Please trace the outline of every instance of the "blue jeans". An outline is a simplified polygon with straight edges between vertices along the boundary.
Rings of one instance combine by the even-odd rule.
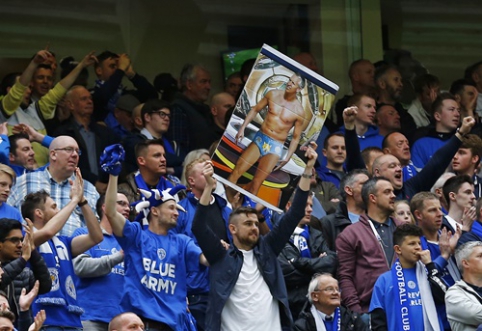
[[[208,300],[208,293],[202,293],[204,294],[188,295],[189,307],[188,305],[189,310],[196,321],[198,331],[204,331],[205,327],[205,317],[207,308]]]

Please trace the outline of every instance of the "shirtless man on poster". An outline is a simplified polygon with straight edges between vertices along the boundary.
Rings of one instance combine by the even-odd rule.
[[[249,192],[255,195],[257,194],[263,181],[268,177],[271,172],[280,169],[288,162],[295,151],[299,143],[305,116],[303,108],[297,97],[297,92],[304,88],[305,84],[305,80],[298,74],[294,74],[290,77],[285,90],[271,90],[253,107],[252,107],[235,137],[236,143],[240,142],[244,136],[244,130],[260,111],[268,105],[268,112],[260,129],[255,135],[253,140],[242,153],[228,179],[232,183],[236,184],[239,178],[259,159],[259,164],[253,179],[245,188]],[[284,143],[288,136],[289,130],[294,127],[293,135],[285,158],[277,165],[282,153]]]

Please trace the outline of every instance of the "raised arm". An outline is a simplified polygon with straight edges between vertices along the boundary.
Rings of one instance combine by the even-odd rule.
[[[71,201],[47,222],[42,229],[38,229],[34,234],[34,241],[36,248],[55,236],[63,227],[79,202],[80,202],[83,196],[83,182],[82,178],[80,174],[80,171],[77,167],[76,172],[76,177],[72,184],[70,195]],[[27,223],[31,221],[27,218],[26,218]]]
[[[355,120],[358,110],[356,106],[346,108],[343,112],[343,118],[345,130],[345,136],[346,154],[347,156],[345,164],[348,172],[355,169],[365,169],[366,166],[361,155],[359,142],[358,137],[355,130]]]
[[[114,175],[109,175],[109,180],[106,192],[105,199],[105,214],[108,220],[112,227],[114,234],[118,237],[123,237],[123,231],[126,221],[123,215],[119,213],[116,209],[117,189],[118,180],[118,176]]]

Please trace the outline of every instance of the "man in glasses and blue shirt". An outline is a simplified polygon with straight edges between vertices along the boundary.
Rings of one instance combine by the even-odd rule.
[[[52,141],[49,150],[49,166],[42,171],[27,173],[17,178],[16,184],[12,187],[11,194],[7,201],[10,205],[20,209],[22,203],[25,196],[30,193],[45,190],[61,209],[70,202],[70,182],[75,180],[75,172],[79,159],[79,154],[80,150],[78,144],[72,137],[66,136],[59,136]],[[71,236],[76,229],[85,225],[84,217],[77,206],[60,232],[60,235]],[[94,185],[84,179],[84,196],[87,202],[95,213],[95,205],[99,197]]]

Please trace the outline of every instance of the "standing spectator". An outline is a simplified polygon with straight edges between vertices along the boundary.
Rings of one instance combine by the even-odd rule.
[[[475,205],[476,199],[474,193],[474,187],[472,179],[467,175],[460,175],[451,178],[446,181],[443,187],[443,194],[448,204],[448,213],[445,217],[448,222],[448,228],[453,234],[459,226],[462,227],[465,218],[469,217],[471,220],[475,220]],[[467,214],[470,210],[471,214],[470,218]]]
[[[233,72],[227,79],[225,85],[224,91],[229,94],[234,98],[236,98],[240,94],[243,87],[243,83],[240,72]]]
[[[18,222],[22,222],[22,218],[18,209],[13,207],[7,203],[8,198],[9,198],[12,186],[16,179],[16,175],[13,169],[4,164],[0,164],[0,218],[7,218],[17,220]]]
[[[376,122],[379,129],[379,133],[384,137],[391,133],[401,130],[400,116],[395,108],[392,105],[384,104],[378,106],[376,113]]]
[[[431,124],[432,112],[432,105],[440,91],[440,81],[436,76],[429,74],[424,74],[415,78],[414,83],[414,89],[416,94],[416,98],[408,108],[408,113],[412,116],[417,128],[424,127]]]
[[[321,179],[326,182],[327,181],[333,183],[338,189],[340,184],[340,180],[345,176],[346,172],[344,165],[346,158],[346,151],[344,135],[338,132],[339,133],[332,133],[327,136],[324,142],[323,154],[326,159],[326,166],[321,166],[318,172]]]
[[[226,114],[230,108],[234,107],[235,103],[235,99],[230,94],[223,92],[215,94],[212,98],[210,107],[211,113],[211,131],[213,140],[212,142],[219,140],[222,136],[226,128],[227,123],[226,120]]]
[[[482,197],[482,178],[475,173],[479,167],[479,166],[482,155],[482,139],[478,136],[474,134],[468,134],[462,138],[462,144],[452,159],[452,170],[458,175],[467,175],[472,178],[474,185],[474,193],[476,198]]]
[[[210,135],[206,134],[209,130],[210,113],[209,106],[205,104],[208,99],[211,88],[211,77],[207,69],[201,65],[186,64],[182,69],[181,74],[181,93],[172,103],[172,124],[169,129],[169,137],[173,140],[180,144],[183,149],[188,153],[192,150],[202,148],[208,148],[212,142]]]

